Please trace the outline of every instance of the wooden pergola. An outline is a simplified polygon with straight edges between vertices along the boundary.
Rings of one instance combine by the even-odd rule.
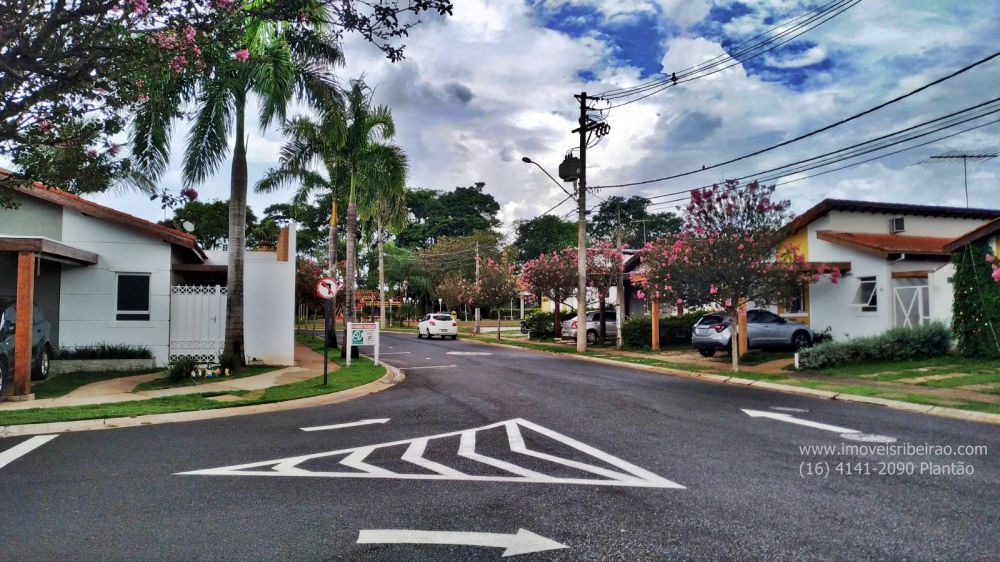
[[[0,252],[17,253],[16,304],[16,316],[14,336],[14,377],[12,394],[6,398],[13,400],[26,400],[32,397],[30,390],[32,359],[33,305],[37,260],[48,260],[60,263],[79,266],[90,266],[98,263],[98,255],[93,253],[75,248],[45,237],[25,237],[0,235]]]

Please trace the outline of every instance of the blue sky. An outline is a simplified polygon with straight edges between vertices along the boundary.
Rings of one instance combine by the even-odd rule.
[[[526,154],[554,172],[565,151],[575,145],[576,102],[571,95],[634,85],[650,77],[705,62],[762,31],[823,3],[785,0],[456,0],[453,18],[432,18],[406,38],[406,60],[394,65],[356,36],[345,39],[346,65],[336,71],[343,81],[363,75],[377,88],[376,100],[390,106],[397,122],[397,141],[410,157],[412,187],[447,189],[482,181],[501,204],[504,224],[534,216],[559,202],[565,194],[538,170],[519,161]],[[707,78],[695,80],[610,113],[611,134],[588,155],[590,185],[611,184],[662,176],[741,155],[816,128],[913,89],[995,51],[1000,29],[1000,9],[995,2],[937,2],[929,0],[864,0],[850,10],[775,51]],[[958,148],[996,148],[1000,126],[994,125],[890,158],[781,186],[776,196],[789,199],[798,212],[827,197],[965,205],[960,169],[920,164],[930,154]],[[1000,82],[1000,62],[994,61],[926,92],[845,126],[758,157],[680,180],[599,193],[651,196],[744,175],[835,149],[989,99]],[[1000,160],[969,166],[972,205],[1000,207]],[[251,132],[249,155],[251,183],[275,163],[282,140],[276,130]],[[138,196],[106,198],[113,206],[150,218],[162,218],[162,211]],[[198,189],[204,199],[226,198],[228,189],[228,165]],[[291,194],[250,195],[250,204],[258,213],[268,204],[285,201]],[[179,190],[179,164],[176,160],[162,184]],[[175,160],[180,158],[185,125],[175,132]],[[567,203],[555,212],[571,210]]]

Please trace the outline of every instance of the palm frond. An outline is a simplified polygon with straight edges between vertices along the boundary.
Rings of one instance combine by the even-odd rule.
[[[207,84],[198,99],[198,109],[194,124],[188,135],[183,166],[183,181],[188,184],[196,184],[202,182],[216,171],[228,152],[228,136],[232,126],[236,103],[232,90],[233,84],[231,80],[221,76]]]

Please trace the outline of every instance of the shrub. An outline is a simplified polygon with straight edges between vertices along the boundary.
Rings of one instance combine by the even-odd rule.
[[[661,317],[659,323],[660,345],[681,345],[690,343],[693,327],[703,313],[689,313],[678,316]],[[648,315],[632,316],[621,326],[623,346],[633,348],[648,348],[652,345],[651,336],[651,317]]]
[[[114,359],[150,359],[154,356],[149,348],[141,345],[117,344],[100,343],[92,345],[69,348],[60,348],[56,355],[58,359],[71,360]]]
[[[855,363],[908,360],[918,358],[942,356],[950,351],[952,339],[951,334],[947,327],[941,322],[931,322],[915,328],[893,328],[877,336],[857,338],[842,342],[831,341],[813,346],[800,352],[800,367],[806,369],[818,369]]]
[[[554,314],[549,312],[541,312],[539,311],[525,316],[524,324],[528,331],[529,339],[545,339],[554,337]]]
[[[1000,283],[995,282],[991,276],[994,271],[986,258],[994,256],[987,244],[978,243],[968,245],[952,256],[956,274],[952,277],[954,298],[952,312],[952,328],[956,337],[958,350],[966,357],[981,358],[1000,358],[1000,343],[997,339],[1000,334]]]
[[[196,364],[194,360],[190,359],[179,359],[170,363],[168,374],[169,381],[173,384],[178,384],[190,378],[192,370],[195,368]]]

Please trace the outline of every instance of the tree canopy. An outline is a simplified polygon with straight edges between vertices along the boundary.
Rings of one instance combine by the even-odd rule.
[[[564,248],[575,244],[577,236],[577,225],[573,223],[552,215],[542,215],[532,219],[515,221],[515,228],[516,237],[513,245],[517,253],[517,261],[522,264],[546,254],[559,251]]]
[[[472,186],[456,188],[452,191],[442,192],[420,189],[412,190],[408,198],[410,211],[414,220],[399,233],[398,241],[401,246],[413,248],[425,248],[431,246],[441,237],[455,237],[468,236],[478,231],[494,230],[500,227],[501,223],[497,216],[501,206],[492,195],[485,192],[485,182],[477,182]]]
[[[627,199],[620,196],[612,196],[599,204],[587,227],[589,235],[603,240],[614,241],[618,224],[618,213],[620,208],[624,246],[632,248],[640,248],[648,242],[679,232],[683,223],[681,218],[669,212],[649,213],[647,208],[652,204],[649,199],[639,196],[632,196]]]

